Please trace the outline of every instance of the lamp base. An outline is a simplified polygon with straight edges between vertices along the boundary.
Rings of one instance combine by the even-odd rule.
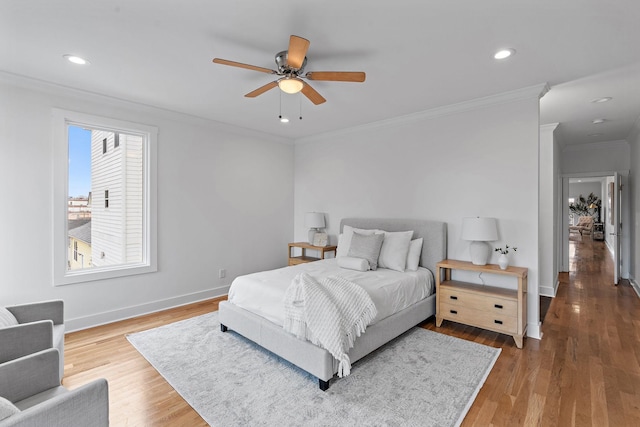
[[[471,262],[475,265],[486,265],[490,257],[491,250],[491,246],[487,242],[481,241],[472,241],[470,245]]]
[[[315,234],[317,233],[317,229],[315,228],[313,228],[309,230],[308,235],[308,243],[312,245],[313,245],[314,241]]]

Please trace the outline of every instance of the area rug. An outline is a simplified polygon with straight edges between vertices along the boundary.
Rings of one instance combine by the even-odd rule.
[[[319,390],[317,380],[307,373],[231,331],[224,333],[220,331],[217,311],[207,314],[126,336],[131,343],[196,411],[212,426],[454,426],[461,423],[500,353],[499,349],[459,339],[416,327],[354,364],[350,376],[332,380],[330,388],[325,392]]]

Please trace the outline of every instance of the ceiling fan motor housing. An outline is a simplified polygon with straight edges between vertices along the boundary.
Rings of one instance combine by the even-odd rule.
[[[298,69],[292,68],[288,66],[287,62],[288,55],[288,51],[285,50],[280,52],[275,55],[275,60],[278,70],[278,74],[283,75],[290,75],[292,74],[296,76],[300,75],[303,71],[307,63],[306,55],[303,61],[302,66]]]

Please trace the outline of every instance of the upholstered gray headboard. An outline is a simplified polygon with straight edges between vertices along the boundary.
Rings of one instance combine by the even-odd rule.
[[[379,229],[391,232],[414,230],[413,239],[419,238],[423,238],[423,247],[420,261],[420,265],[431,270],[434,275],[436,274],[436,263],[447,258],[447,226],[445,222],[429,220],[403,219],[386,218],[343,218],[340,223],[340,233],[342,233],[344,225],[365,229]]]

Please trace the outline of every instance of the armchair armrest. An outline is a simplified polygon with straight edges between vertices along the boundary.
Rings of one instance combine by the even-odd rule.
[[[53,347],[53,324],[51,320],[42,320],[36,322],[0,328],[0,363],[15,359]]]
[[[19,323],[27,323],[42,320],[52,320],[54,324],[64,324],[64,302],[61,300],[53,300],[43,302],[24,304],[5,307],[15,316]]]
[[[0,364],[0,395],[13,402],[19,401],[48,389],[60,386],[59,371],[59,355],[57,349],[49,348],[49,349],[32,354]]]
[[[34,426],[100,427],[109,425],[109,413],[108,384],[105,379],[99,379],[78,388],[57,396],[0,421],[0,427],[19,426]]]

